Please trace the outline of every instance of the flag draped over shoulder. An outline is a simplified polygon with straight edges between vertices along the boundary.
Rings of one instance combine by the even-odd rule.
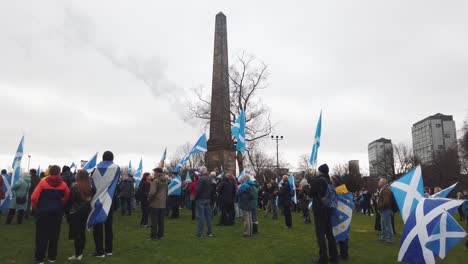
[[[96,167],[97,161],[97,157],[98,153],[96,153],[90,160],[86,162],[86,163],[83,167],[82,169],[87,170],[89,174],[90,173],[93,171],[94,167]]]
[[[167,152],[167,148],[165,148],[165,150],[163,154],[159,163],[159,167],[162,168],[164,168],[164,166],[166,158]]]
[[[455,188],[458,183],[459,182],[457,182],[452,185],[441,191],[432,195],[431,194],[431,198],[446,198],[451,191]]]
[[[412,211],[415,209],[419,201],[423,198],[424,194],[424,190],[422,177],[421,172],[421,168],[422,167],[418,166],[407,173],[390,185],[392,191],[400,211],[404,222],[406,223],[407,220]]]
[[[171,196],[177,196],[181,195],[182,187],[182,181],[180,176],[178,175],[176,175],[172,180],[168,186],[168,195]]]
[[[192,154],[195,154],[205,152],[207,151],[207,143],[206,134],[204,133],[198,140],[191,150],[185,155],[179,163],[174,170],[174,172],[178,173],[179,171]]]
[[[463,203],[463,200],[454,200],[442,198],[421,198],[415,209],[412,211],[405,224],[400,244],[400,250],[398,256],[398,261],[400,261],[412,264],[427,263],[435,263],[435,258],[434,254],[430,249],[426,247],[426,243],[429,242],[429,237],[434,230],[442,215],[446,211],[451,214]]]
[[[246,144],[245,139],[245,116],[244,111],[240,111],[239,115],[231,130],[232,133],[236,139],[237,140],[236,149],[243,154],[244,153],[245,153]]]
[[[353,201],[353,194],[347,191],[340,194],[340,185],[337,189],[337,197],[338,201],[336,210],[333,211],[332,218],[332,223],[333,233],[337,241],[344,241],[348,239],[351,225],[353,208],[354,208]]]
[[[116,187],[120,177],[120,167],[110,161],[103,161],[98,164],[91,176],[92,180],[93,187],[96,191],[91,202],[91,212],[88,218],[87,223],[88,228],[96,224],[105,222],[111,208],[112,203]]]
[[[309,162],[310,162],[310,164],[314,166],[317,162],[318,152],[320,145],[321,136],[322,118],[322,112],[321,110],[320,114],[316,129],[312,150]]]

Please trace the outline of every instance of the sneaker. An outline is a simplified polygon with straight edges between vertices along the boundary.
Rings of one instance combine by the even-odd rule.
[[[69,256],[68,260],[77,260],[81,261],[83,256],[84,255],[76,256],[74,255],[70,257]]]
[[[51,263],[55,263],[57,261],[55,260],[50,260],[49,258],[48,262]]]
[[[101,254],[95,253],[91,256],[99,258],[105,258],[106,256],[106,254]]]
[[[210,237],[213,237],[213,234],[209,234],[206,236]]]
[[[111,252],[107,253],[105,253],[106,257],[110,257],[114,254]]]
[[[393,244],[393,240],[389,240],[389,239],[385,241],[385,243],[392,244]]]

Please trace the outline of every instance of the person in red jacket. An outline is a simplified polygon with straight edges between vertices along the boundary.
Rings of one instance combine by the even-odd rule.
[[[39,183],[32,194],[31,199],[32,206],[35,211],[36,222],[35,255],[37,263],[44,263],[45,254],[48,253],[48,259],[50,263],[56,262],[58,242],[64,206],[68,200],[70,192],[68,187],[60,175],[61,170],[59,166],[54,165],[49,168],[50,176],[43,178]]]
[[[192,221],[194,221],[196,216],[196,202],[195,198],[197,185],[199,177],[197,173],[194,178],[194,180],[191,184],[189,188],[191,204],[192,214]]]

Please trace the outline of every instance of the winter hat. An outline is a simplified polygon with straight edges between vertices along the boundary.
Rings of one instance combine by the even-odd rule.
[[[114,160],[114,156],[112,152],[110,151],[105,151],[103,154],[103,161],[112,161]]]
[[[337,186],[344,184],[344,183],[341,177],[337,175],[331,177],[333,182],[334,182],[338,185]]]
[[[328,175],[329,171],[329,168],[327,164],[322,164],[324,165],[319,166],[318,171],[324,174]]]

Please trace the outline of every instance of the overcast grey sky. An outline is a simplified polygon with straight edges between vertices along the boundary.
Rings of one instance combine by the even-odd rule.
[[[25,154],[32,154],[31,167],[56,163],[62,165],[88,158],[97,151],[114,150],[118,164],[126,164],[130,158],[135,165],[142,156],[147,170],[159,160],[166,145],[170,154],[179,145],[197,140],[202,130],[199,124],[184,121],[184,99],[193,87],[211,88],[214,17],[220,10],[226,14],[228,25],[228,44],[231,57],[243,49],[270,65],[269,88],[260,94],[271,109],[273,122],[277,123],[274,133],[286,136],[280,147],[283,157],[293,166],[297,165],[298,156],[310,152],[318,114],[323,109],[322,145],[319,152],[319,162],[335,163],[359,158],[367,167],[367,144],[380,137],[390,138],[394,142],[411,143],[411,124],[437,112],[453,115],[459,130],[468,112],[468,1],[174,1],[104,1],[18,0],[0,2],[0,119],[2,123],[0,142],[0,167],[10,166],[21,135],[25,134]],[[266,141],[265,151],[274,154],[274,142]]]

